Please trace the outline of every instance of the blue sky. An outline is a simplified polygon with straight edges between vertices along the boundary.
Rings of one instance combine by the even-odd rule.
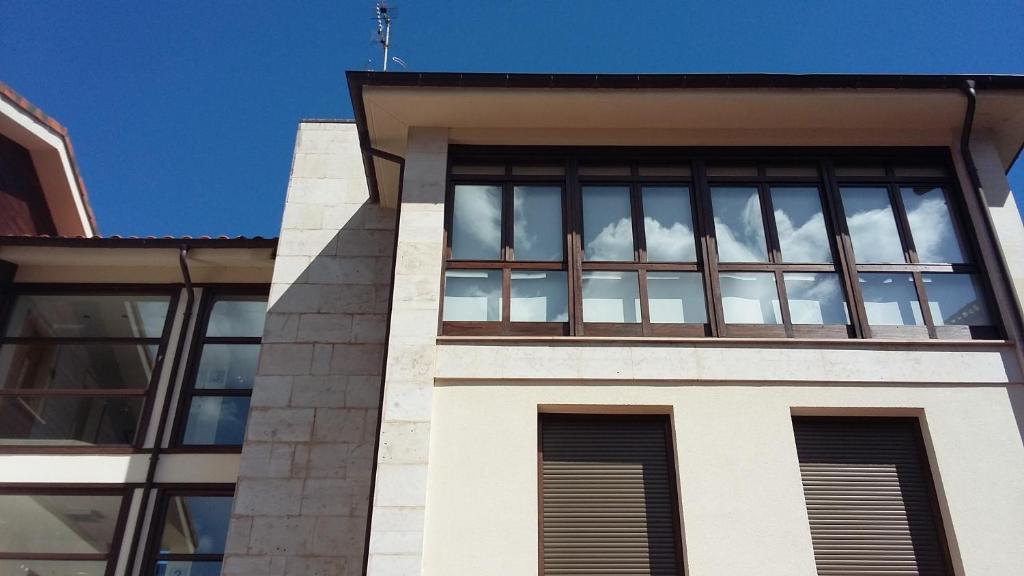
[[[131,235],[277,235],[297,121],[301,118],[351,118],[343,71],[379,66],[381,58],[373,43],[373,0],[115,2],[104,0],[0,0],[0,78],[69,128],[102,233]],[[1019,0],[984,1],[894,0],[652,1],[505,2],[394,0],[393,52],[415,71],[618,72],[719,72],[1024,73],[1024,4]],[[1010,176],[1016,190],[1024,190],[1024,160]]]

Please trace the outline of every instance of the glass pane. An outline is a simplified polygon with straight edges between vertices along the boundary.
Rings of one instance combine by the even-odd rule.
[[[257,366],[260,348],[260,344],[205,344],[202,349],[200,362],[195,383],[195,388],[206,389],[251,389]]]
[[[171,297],[163,295],[94,295],[76,294],[42,295],[35,294],[17,296],[5,333],[6,336],[26,337],[119,337],[158,338],[162,335]]]
[[[963,263],[967,261],[956,230],[953,223],[945,192],[942,188],[928,187],[904,187],[900,190],[918,257],[920,262],[937,263]]]
[[[757,187],[716,187],[711,189],[716,237],[720,262],[767,262],[767,250],[760,204]]]
[[[262,337],[263,329],[267,308],[267,303],[264,298],[257,299],[218,299],[213,306],[206,331],[206,336],[217,337]]]
[[[163,554],[219,554],[224,552],[232,501],[232,496],[171,496],[168,502],[161,535],[159,552]]]
[[[919,301],[911,274],[889,273],[859,273],[859,282],[864,301],[869,324],[876,325],[923,325],[923,319]]]
[[[838,275],[833,273],[783,273],[792,324],[829,325],[847,325],[851,322],[843,290]]]
[[[149,385],[157,354],[157,345],[117,344],[63,344],[55,340],[28,343],[8,344],[0,345],[0,387],[7,390],[72,389],[144,389]]]
[[[512,322],[568,322],[567,284],[565,271],[511,271],[511,285],[510,318]]]
[[[531,176],[560,176],[564,175],[564,167],[559,165],[550,165],[546,166],[542,165],[536,166],[512,166],[512,175]]]
[[[498,270],[448,270],[445,274],[444,309],[443,320],[448,321],[500,321],[502,312],[502,272]]]
[[[908,165],[904,166],[894,166],[894,174],[898,177],[943,177],[947,175],[946,169],[940,165]]]
[[[887,188],[874,187],[872,188],[841,188],[841,195],[849,231],[857,263],[901,263],[905,261],[901,243]]]
[[[564,236],[562,226],[562,204],[561,189],[557,187],[518,186],[514,187],[514,256],[517,261],[559,261],[563,259]]]
[[[106,554],[111,548],[122,500],[122,496],[106,495],[7,494],[0,495],[0,553],[61,553]]]
[[[688,187],[644,187],[642,191],[642,198],[647,249],[647,260],[651,262],[696,262],[696,251],[692,212]]]
[[[65,445],[132,444],[135,432],[144,401],[143,397],[89,397],[61,396],[39,397],[24,396],[20,397],[0,397],[0,444]]]
[[[992,323],[987,305],[977,277],[969,274],[922,274],[930,311],[935,325],[991,325]]]
[[[772,187],[771,192],[775,220],[779,237],[782,259],[786,262],[817,263],[832,263],[832,257],[829,239],[819,193],[817,187]]]
[[[835,164],[834,171],[837,177],[886,177],[886,171],[884,165],[874,164]]]
[[[582,271],[583,322],[640,323],[641,317],[637,271]]]
[[[500,186],[466,185],[459,185],[454,188],[452,232],[451,246],[453,259],[466,260],[496,260],[501,258],[501,203],[502,191]]]
[[[770,177],[818,177],[818,167],[812,164],[780,164],[778,165],[770,165],[766,167],[766,175]]]
[[[707,166],[707,175],[711,177],[754,177],[758,176],[758,171],[756,166],[752,164],[712,164]]]
[[[691,173],[690,165],[650,165],[646,166],[642,165],[639,168],[639,175],[651,177],[689,177]]]
[[[221,562],[215,561],[172,561],[162,560],[157,562],[156,573],[157,576],[220,576],[221,572]]]
[[[250,397],[193,396],[189,410],[183,442],[187,445],[242,445],[250,399]]]
[[[724,314],[726,323],[743,324],[781,324],[780,304],[774,274],[768,273],[722,272],[720,276],[720,281]]]
[[[582,176],[628,176],[631,174],[631,170],[629,166],[610,166],[593,165],[589,166],[580,166],[578,169],[578,174]]]
[[[706,310],[702,275],[698,272],[647,272],[647,279],[650,319],[651,323],[685,323],[702,324],[707,322]]]
[[[584,259],[590,261],[633,261],[633,239],[629,188],[623,187],[584,187],[582,191],[583,207],[583,225]]]
[[[14,576],[104,576],[107,564],[105,561],[94,561],[72,560],[63,561],[55,560],[30,560],[19,559],[15,560],[0,560],[0,574]]]
[[[505,167],[500,165],[453,165],[451,168],[451,174],[468,175],[505,175]]]

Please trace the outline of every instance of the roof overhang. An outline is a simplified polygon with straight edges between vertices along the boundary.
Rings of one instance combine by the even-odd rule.
[[[224,282],[233,283],[269,283],[272,276],[277,240],[272,238],[130,238],[109,237],[73,238],[26,236],[0,236],[0,262],[15,266],[15,283],[36,282],[70,282],[105,283],[124,282],[145,284],[160,283],[178,283],[182,281],[179,258],[181,248],[188,248],[187,260],[193,281],[200,283]]]
[[[4,84],[0,82],[0,133],[28,150],[36,169],[50,213],[59,234],[67,236],[91,236],[96,234],[96,224],[78,168],[66,129]]]
[[[743,74],[735,75],[567,75],[348,72],[348,80],[370,190],[384,205],[394,205],[397,198],[399,164],[383,157],[387,155],[405,157],[409,127],[447,127],[451,144],[495,145],[815,146],[949,146],[959,137],[967,101],[962,89],[967,79],[974,79],[979,96],[974,130],[992,139],[1007,171],[1024,143],[1024,76],[786,75]]]

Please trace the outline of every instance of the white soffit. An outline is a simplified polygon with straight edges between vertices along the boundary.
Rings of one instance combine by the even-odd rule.
[[[449,127],[451,142],[456,144],[705,145],[872,145],[947,145],[959,134],[967,100],[961,92],[952,90],[880,89],[554,89],[394,87],[365,86],[363,96],[372,147],[403,155],[409,126]],[[980,92],[975,128],[991,132],[1007,167],[1024,139],[1024,93],[1008,92]]]

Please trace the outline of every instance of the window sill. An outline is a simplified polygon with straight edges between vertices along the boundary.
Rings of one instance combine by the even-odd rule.
[[[451,336],[444,335],[435,337],[437,345],[507,345],[511,346],[526,345],[567,346],[590,344],[638,346],[638,345],[704,347],[756,347],[809,348],[820,347],[856,349],[917,349],[926,348],[945,349],[1014,347],[1015,342],[1011,340],[896,339],[776,338],[724,337],[613,337],[578,336]]]

